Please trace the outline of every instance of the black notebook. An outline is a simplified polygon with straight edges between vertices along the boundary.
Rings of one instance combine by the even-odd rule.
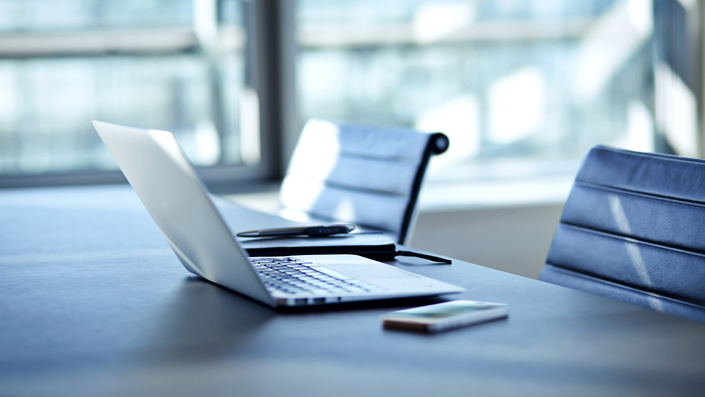
[[[253,257],[272,256],[307,255],[340,254],[354,254],[377,260],[392,260],[397,256],[414,256],[442,263],[452,263],[449,259],[408,251],[398,250],[391,238],[382,233],[369,233],[365,232],[329,236],[325,237],[278,237],[246,238],[236,237],[243,248]]]

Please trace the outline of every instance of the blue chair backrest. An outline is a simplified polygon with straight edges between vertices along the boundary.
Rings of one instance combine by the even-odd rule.
[[[549,282],[705,322],[705,161],[668,155],[631,152],[600,146],[591,150],[583,162],[565,206],[540,279]]]
[[[448,138],[442,133],[425,133],[405,128],[363,124],[341,123],[319,119],[312,119],[307,122],[298,141],[280,190],[281,215],[292,219],[305,220],[312,218],[317,220],[349,222],[389,232],[400,245],[407,242],[415,220],[417,199],[430,157],[444,152],[449,146]]]

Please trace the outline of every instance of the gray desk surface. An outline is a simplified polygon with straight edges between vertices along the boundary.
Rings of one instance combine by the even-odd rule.
[[[443,395],[699,395],[705,387],[705,325],[458,261],[448,267],[409,260],[394,263],[401,268],[465,286],[468,291],[457,298],[505,302],[510,305],[510,318],[433,336],[382,329],[378,316],[388,311],[418,305],[430,301],[396,301],[294,313],[278,313],[251,300],[190,275],[181,266],[133,192],[125,186],[0,190],[0,395],[71,395],[393,395],[416,396]],[[228,220],[240,219],[243,228],[281,225],[282,220],[229,205],[224,211]]]

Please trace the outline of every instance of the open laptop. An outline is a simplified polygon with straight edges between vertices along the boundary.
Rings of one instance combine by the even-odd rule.
[[[201,181],[172,134],[166,131],[142,129],[94,121],[93,125],[115,159],[122,171],[183,265],[190,272],[268,305],[276,307],[328,304],[341,302],[424,296],[463,292],[463,288],[404,271],[392,266],[355,255],[331,255],[297,256],[282,258],[248,258],[219,213]]]

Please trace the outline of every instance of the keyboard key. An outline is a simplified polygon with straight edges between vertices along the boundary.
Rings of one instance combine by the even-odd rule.
[[[325,267],[295,258],[288,257],[283,259],[271,258],[260,258],[252,259],[253,267],[260,275],[267,288],[293,294],[328,295],[343,292],[357,292],[382,291],[383,289],[345,275]]]

